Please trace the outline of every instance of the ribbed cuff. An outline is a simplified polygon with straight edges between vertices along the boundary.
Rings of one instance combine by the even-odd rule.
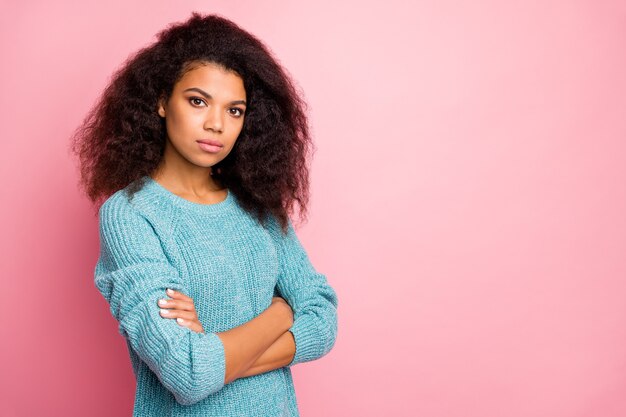
[[[319,336],[319,332],[315,323],[311,318],[304,315],[294,320],[292,327],[289,330],[294,336],[296,347],[295,355],[291,363],[286,366],[292,366],[299,363],[315,360],[320,356]]]
[[[193,368],[196,373],[192,378],[197,378],[198,386],[204,391],[215,392],[219,391],[224,385],[226,368],[225,363],[225,351],[223,343],[216,333],[195,333],[194,331],[193,336],[197,338],[196,344],[192,344],[194,349],[200,348],[201,350],[195,358],[196,362]]]

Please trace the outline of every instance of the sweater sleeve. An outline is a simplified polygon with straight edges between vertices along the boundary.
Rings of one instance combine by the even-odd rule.
[[[102,205],[99,212],[100,254],[95,271],[95,285],[109,303],[111,313],[119,323],[118,331],[126,338],[129,345],[156,375],[160,381],[174,396],[177,402],[184,405],[193,404],[218,391],[224,386],[225,374],[225,351],[221,340],[216,333],[197,333],[180,325],[173,319],[161,317],[157,300],[167,297],[165,290],[171,288],[188,294],[182,283],[178,272],[171,264],[165,255],[161,243],[150,222],[135,209],[125,198],[111,198]]]
[[[294,311],[294,323],[289,330],[294,336],[296,347],[295,355],[288,367],[303,362],[316,360],[327,354],[333,347],[336,339],[337,329],[337,309],[338,301],[336,293],[333,288],[329,285],[325,276],[314,269],[292,226],[290,221],[287,235],[283,235],[279,228],[272,231],[276,241],[280,266],[280,272],[276,287]]]

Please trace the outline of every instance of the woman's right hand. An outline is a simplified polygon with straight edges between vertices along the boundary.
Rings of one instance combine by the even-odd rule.
[[[281,297],[273,297],[272,299],[271,306],[279,306],[275,308],[281,308],[285,312],[287,317],[289,318],[289,322],[290,322],[289,326],[290,328],[293,324],[294,317],[293,316],[293,311],[290,305]]]

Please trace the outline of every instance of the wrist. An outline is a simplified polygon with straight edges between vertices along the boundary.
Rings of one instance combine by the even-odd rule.
[[[293,312],[290,306],[284,301],[274,302],[271,307],[274,308],[276,314],[280,317],[281,321],[284,325],[284,330],[287,331],[293,324]]]

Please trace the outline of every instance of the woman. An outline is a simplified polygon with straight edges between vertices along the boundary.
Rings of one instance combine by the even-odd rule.
[[[260,41],[223,17],[193,13],[189,21],[171,26],[159,33],[157,42],[135,53],[117,73],[74,137],[74,150],[80,157],[82,186],[99,211],[101,252],[95,270],[95,284],[106,299],[127,343],[137,384],[133,416],[299,416],[290,367],[298,363],[315,360],[328,353],[335,343],[337,328],[337,294],[311,264],[294,231],[289,215],[297,203],[301,219],[305,216],[308,199],[307,156],[311,143],[304,106],[289,77]]]

